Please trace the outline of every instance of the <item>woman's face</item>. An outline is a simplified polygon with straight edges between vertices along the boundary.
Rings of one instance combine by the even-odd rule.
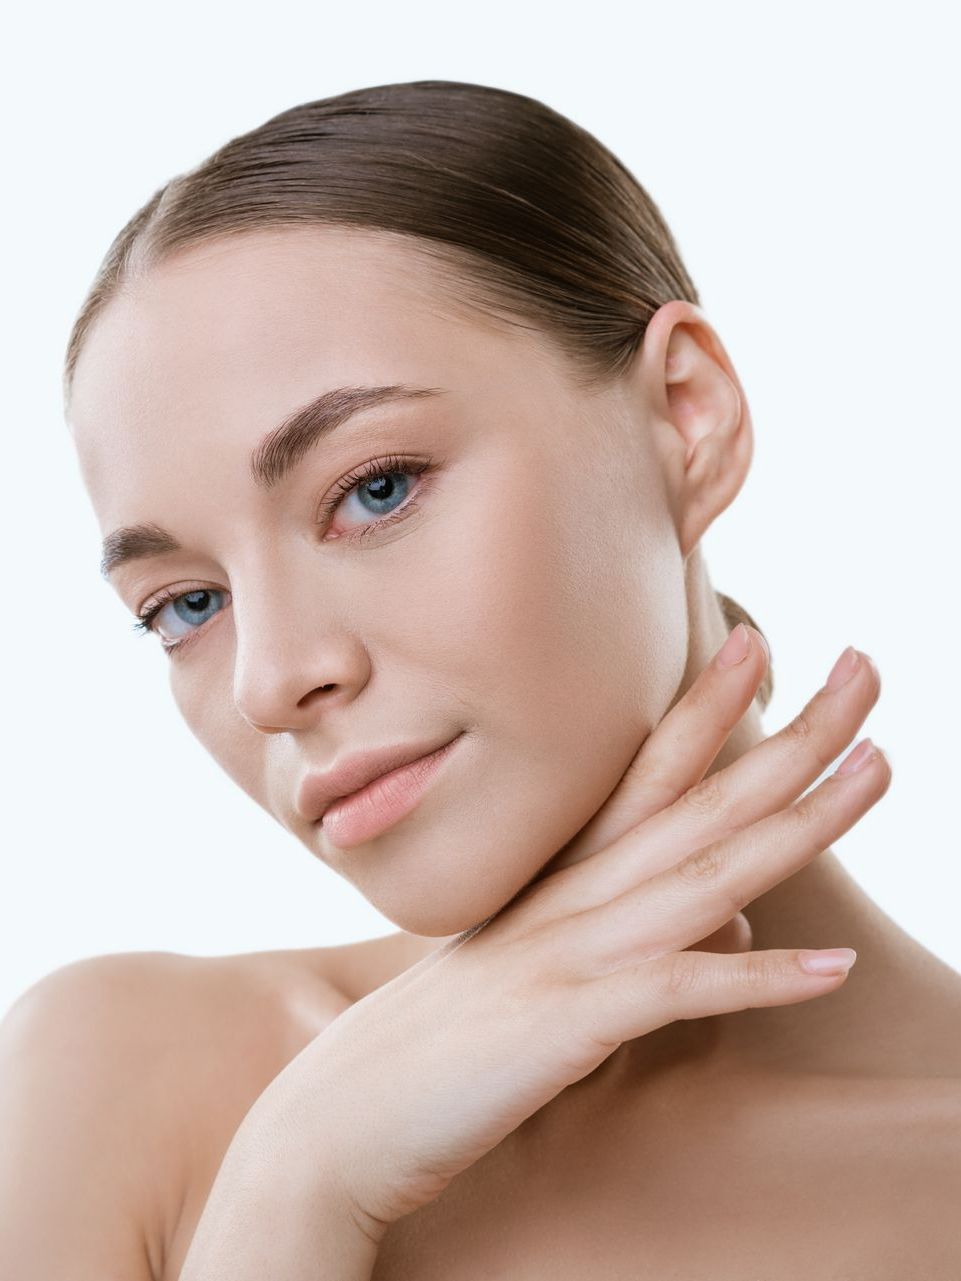
[[[170,595],[152,623],[167,654],[173,695],[192,732],[244,790],[393,922],[416,935],[452,935],[495,913],[600,809],[644,739],[668,708],[684,673],[687,643],[684,565],[642,394],[629,377],[600,392],[577,389],[560,355],[537,331],[501,325],[462,308],[438,267],[409,238],[313,226],[261,231],[189,249],[114,295],[87,337],[76,371],[70,415],[84,477],[104,538],[125,526],[161,527],[173,541],[110,540],[122,553],[109,578],[134,615]],[[360,752],[400,744],[443,745],[458,736],[415,807],[385,832],[343,847],[297,806],[302,781]],[[275,429],[311,401],[349,387],[434,388],[435,394],[369,402],[322,437],[301,429],[283,471]]]

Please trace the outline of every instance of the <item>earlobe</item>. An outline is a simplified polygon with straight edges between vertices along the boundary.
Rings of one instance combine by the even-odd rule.
[[[642,348],[642,375],[653,413],[662,422],[656,436],[662,451],[682,556],[687,557],[716,517],[735,499],[749,470],[753,447],[753,434],[748,405],[736,373],[720,341],[701,309],[681,299],[664,304],[650,321]]]

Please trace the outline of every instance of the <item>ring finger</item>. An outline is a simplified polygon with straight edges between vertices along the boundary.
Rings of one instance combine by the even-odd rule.
[[[890,765],[880,750],[853,773],[831,775],[789,808],[765,817],[733,835],[704,846],[677,863],[612,900],[572,916],[563,924],[569,935],[567,946],[570,964],[591,976],[683,949],[712,932],[749,903],[803,867],[854,825],[885,793],[891,781]]]

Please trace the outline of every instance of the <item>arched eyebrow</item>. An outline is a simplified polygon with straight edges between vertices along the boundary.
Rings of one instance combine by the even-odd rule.
[[[390,402],[443,394],[448,389],[415,387],[394,384],[383,386],[349,386],[332,389],[292,412],[277,426],[265,435],[250,456],[250,472],[255,484],[266,490],[274,488],[292,471],[314,445],[331,434],[355,414]],[[102,576],[107,579],[120,565],[136,559],[167,554],[181,550],[181,546],[173,535],[155,523],[144,523],[118,528],[107,535],[102,544],[100,570]]]

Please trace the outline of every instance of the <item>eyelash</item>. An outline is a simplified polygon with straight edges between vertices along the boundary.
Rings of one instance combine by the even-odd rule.
[[[398,474],[419,476],[431,472],[435,465],[433,459],[411,460],[394,455],[389,455],[385,458],[371,460],[343,477],[335,486],[332,494],[321,503],[317,515],[325,524],[334,513],[345,496],[353,489],[372,479]],[[415,496],[405,500],[402,505],[386,516],[373,521],[353,532],[338,536],[352,542],[362,542],[369,533],[378,532],[395,521],[406,517],[419,507],[419,501]],[[177,591],[167,588],[139,615],[133,626],[135,633],[146,634],[152,631],[153,621],[165,605],[185,595],[206,589],[194,588],[184,591]],[[181,649],[203,629],[199,627],[196,632],[175,643],[161,642],[161,648],[168,653]],[[414,494],[420,494],[422,485]]]
[[[338,481],[331,496],[323,501],[317,513],[326,522],[333,514],[344,496],[354,488],[372,479],[397,474],[421,475],[431,470],[434,464],[432,459],[420,460],[411,460],[388,454],[386,458],[370,460]],[[406,513],[418,505],[412,499],[408,499],[401,506],[387,516],[361,527],[355,534],[341,535],[361,542],[367,531],[383,528],[402,512]]]

